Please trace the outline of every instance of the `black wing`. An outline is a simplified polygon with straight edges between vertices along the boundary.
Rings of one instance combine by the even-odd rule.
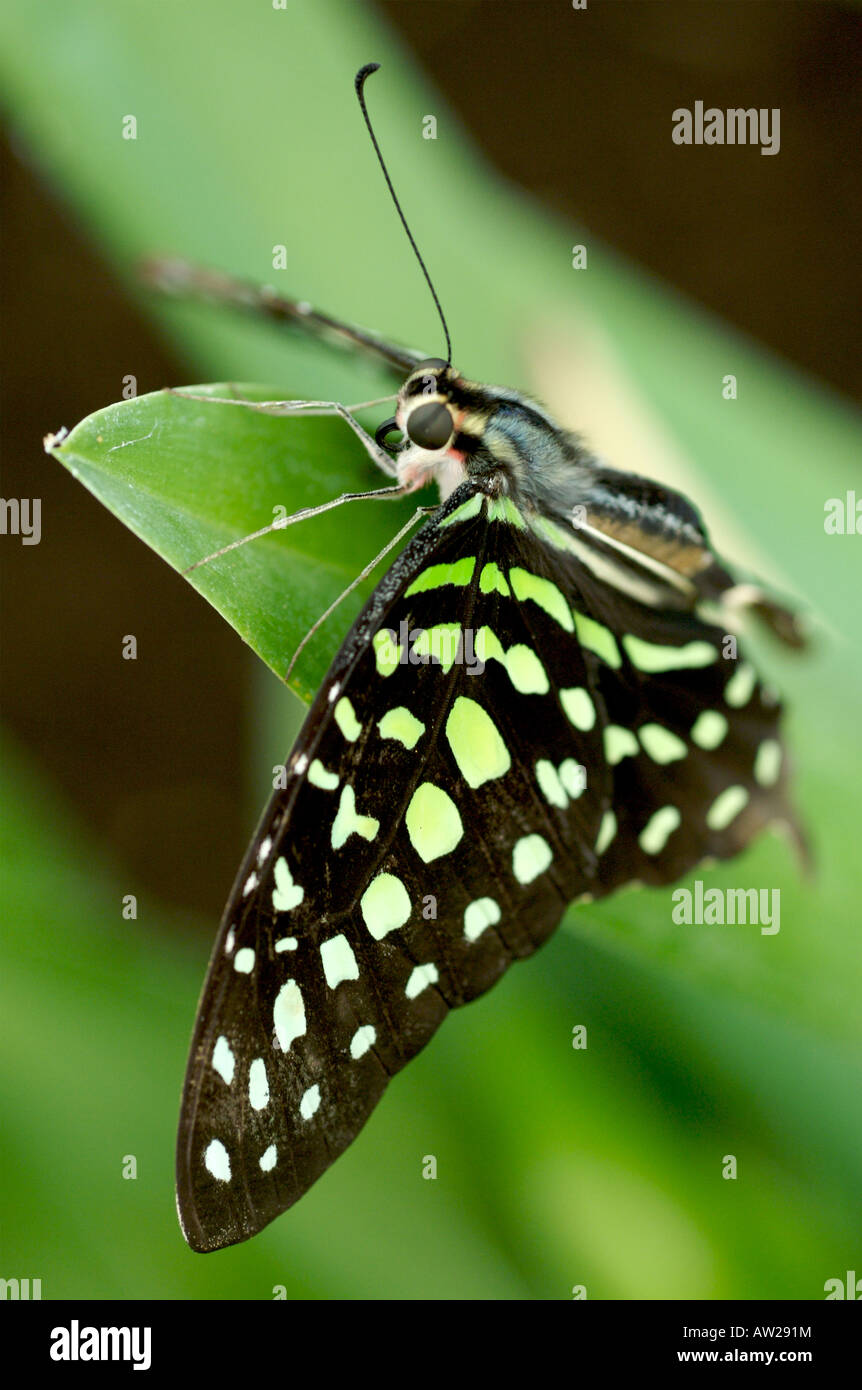
[[[705,856],[729,857],[775,816],[789,819],[776,704],[770,703],[747,666],[722,659],[722,631],[689,613],[656,614],[639,603],[605,593],[574,555],[552,548],[509,502],[487,497],[466,482],[420,531],[377,588],[342,646],[316,699],[232,891],[207,977],[191,1051],[179,1131],[177,1183],[180,1220],[191,1247],[206,1252],[248,1238],[297,1200],[355,1138],[392,1076],[424,1046],[449,1010],[488,990],[513,960],[529,955],[551,934],[572,899],[603,895],[628,880],[668,883]]]

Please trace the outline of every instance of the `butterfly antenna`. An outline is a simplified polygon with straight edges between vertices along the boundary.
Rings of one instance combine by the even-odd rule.
[[[364,85],[369,75],[377,71],[381,65],[377,63],[370,63],[361,68],[355,79],[355,88],[362,112],[380,165],[392,198],[412,248],[422,270],[431,293],[441,321],[446,339],[447,353],[447,365],[451,366],[452,356],[451,341],[444,313],[427,268],[413,236],[395,191],[369,117],[364,94]]]

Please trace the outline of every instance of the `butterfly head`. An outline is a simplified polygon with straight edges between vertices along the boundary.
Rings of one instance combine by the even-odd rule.
[[[399,423],[411,444],[429,452],[447,450],[453,441],[456,425],[451,399],[451,384],[457,373],[442,359],[432,358],[420,363],[407,380],[399,395],[398,412],[400,416]]]
[[[380,425],[375,436],[379,445],[389,448],[388,436],[396,430],[401,431],[405,442],[430,451],[444,451],[451,442],[455,431],[455,422],[450,403],[450,382],[455,376],[453,369],[441,359],[431,358],[417,364],[399,392],[396,413]]]
[[[399,430],[402,437],[398,446],[397,459],[399,480],[412,491],[431,482],[437,482],[444,498],[463,480],[466,470],[466,443],[461,430],[463,410],[457,399],[458,373],[440,358],[430,358],[416,365],[399,392],[395,415],[381,424],[375,435],[378,444],[389,448],[388,437]]]

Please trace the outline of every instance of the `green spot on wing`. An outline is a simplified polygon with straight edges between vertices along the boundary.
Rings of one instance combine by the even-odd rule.
[[[322,942],[320,949],[321,960],[327,984],[330,989],[335,989],[342,981],[355,980],[359,978],[359,968],[352,947],[343,933]]]
[[[307,779],[310,784],[324,790],[334,790],[338,785],[339,779],[336,773],[328,771],[319,759],[314,759],[309,767]]]
[[[706,813],[706,823],[711,830],[718,831],[725,830],[747,804],[749,799],[749,791],[743,785],[735,785],[725,789],[714,801]]]
[[[407,750],[412,750],[425,730],[425,726],[405,706],[400,706],[388,711],[378,722],[379,735],[385,739],[395,739],[401,742]]]
[[[604,853],[613,840],[617,832],[617,822],[615,814],[611,809],[604,814],[600,824],[596,842],[596,852],[599,856]]]
[[[512,567],[509,572],[509,579],[514,593],[519,601],[532,600],[568,632],[574,632],[574,623],[571,612],[563,594],[551,580],[534,574],[519,567]]]
[[[464,557],[454,562],[432,565],[423,570],[404,592],[406,597],[447,585],[466,586],[472,579],[476,563],[476,556]]]
[[[621,666],[621,659],[616,641],[612,633],[601,624],[581,613],[575,611],[575,620],[578,638],[582,646],[592,651],[615,670]]]
[[[524,885],[531,883],[550,866],[553,856],[551,849],[543,837],[537,834],[530,834],[519,839],[514,846],[512,860],[513,873],[518,881]]]
[[[456,805],[443,789],[429,782],[424,782],[417,787],[412,797],[405,816],[405,823],[411,843],[421,859],[427,863],[453,850],[460,841],[464,833],[462,821]]]
[[[664,848],[669,837],[681,822],[681,815],[676,806],[668,805],[656,811],[651,817],[638,837],[639,843],[644,852],[653,855],[660,853]]]
[[[510,769],[511,759],[504,741],[491,717],[483,707],[469,697],[459,696],[454,703],[446,721],[446,735],[460,772],[471,788],[476,789],[487,781],[501,777]]]
[[[474,652],[477,659],[486,663],[494,658],[505,665],[505,651],[499,639],[490,627],[484,625],[476,634],[474,645]]]
[[[381,629],[374,636],[372,640],[378,673],[384,677],[391,675],[398,667],[402,653],[402,647],[394,641],[394,635],[389,629]]]
[[[637,740],[629,730],[616,725],[609,724],[604,731],[604,741],[605,755],[609,763],[614,766],[627,756],[634,755],[640,752]]]
[[[586,768],[570,757],[562,762],[559,768],[559,776],[563,788],[572,799],[576,799],[586,790]]]
[[[511,592],[505,577],[496,562],[490,561],[484,565],[480,577],[480,590],[484,595],[496,591],[505,597],[509,597]]]
[[[483,897],[470,903],[464,912],[464,933],[466,938],[471,941],[476,941],[487,928],[497,924],[501,918],[501,909],[495,900],[489,897]]]
[[[405,886],[397,876],[385,872],[377,874],[360,898],[360,909],[367,928],[375,940],[381,940],[390,932],[404,926],[411,914],[411,903]]]
[[[439,522],[440,528],[463,522],[477,516],[481,509],[483,498],[482,493],[477,493],[456,508]]]
[[[550,684],[545,669],[537,654],[525,644],[516,643],[506,652],[500,640],[490,627],[485,626],[476,633],[474,651],[476,659],[486,664],[491,660],[497,660],[505,667],[514,688],[521,694],[545,694],[550,690]]]
[[[572,724],[581,732],[588,732],[594,727],[596,720],[596,712],[592,699],[587,691],[582,687],[560,689],[560,700],[564,711]]]
[[[724,692],[724,700],[730,707],[739,708],[747,704],[750,700],[756,684],[756,674],[752,666],[746,662],[742,662],[726,685]]]
[[[773,787],[779,778],[782,758],[782,751],[780,743],[774,739],[766,739],[761,742],[756,753],[754,765],[754,778],[762,787]]]
[[[284,857],[279,857],[276,861],[274,868],[275,887],[272,894],[273,909],[277,912],[286,912],[291,910],[302,902],[304,898],[304,889],[294,882],[291,872]]]
[[[541,759],[535,764],[536,779],[545,798],[549,803],[561,809],[565,809],[569,805],[568,797],[555,767],[549,760]]]
[[[351,701],[346,697],[341,697],[336,703],[334,711],[334,718],[345,739],[351,742],[355,742],[361,731],[361,726],[355,715]]]
[[[340,849],[354,833],[369,841],[375,838],[379,829],[379,822],[372,817],[358,814],[356,809],[354,788],[347,784],[342,790],[337,813],[332,827],[331,842],[333,849]]]
[[[693,742],[699,747],[708,751],[714,750],[722,742],[728,731],[728,722],[726,717],[718,711],[706,710],[700,714],[691,729],[690,736]]]
[[[418,656],[432,658],[439,662],[444,672],[448,673],[458,657],[461,641],[461,625],[457,623],[440,624],[421,631],[414,641],[414,651]]]
[[[488,508],[488,515],[489,521],[498,521],[513,525],[519,529],[523,530],[527,529],[525,519],[510,498],[498,498],[489,501]]]
[[[521,694],[546,694],[551,687],[545,670],[537,654],[529,647],[524,644],[515,644],[506,653],[505,664],[513,686]]]
[[[683,740],[662,725],[651,723],[642,726],[638,731],[638,736],[645,751],[652,760],[662,765],[685,757],[688,751],[687,746]]]
[[[434,963],[426,963],[414,967],[405,987],[405,993],[408,999],[415,999],[427,988],[436,984],[439,979],[439,971]]]
[[[718,660],[718,649],[704,640],[695,640],[681,646],[660,645],[646,641],[628,633],[621,640],[631,662],[637,669],[650,674],[682,669],[694,669],[704,667]]]

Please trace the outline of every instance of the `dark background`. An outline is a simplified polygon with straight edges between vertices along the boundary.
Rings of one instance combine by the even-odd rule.
[[[492,164],[551,208],[841,392],[861,398],[858,150],[862,142],[859,66],[862,17],[855,8],[823,3],[649,0],[596,3],[574,17],[567,3],[378,1],[377,7],[406,41]],[[251,735],[246,709],[256,662],[219,616],[40,449],[45,432],[76,422],[117,397],[117,362],[136,374],[140,393],[189,379],[189,365],[174,359],[31,167],[13,135],[0,148],[4,211],[2,389],[4,496],[42,496],[44,534],[40,546],[4,545],[2,706],[7,724],[82,813],[108,850],[144,890],[215,919],[251,828],[238,751]],[[670,113],[699,99],[722,108],[765,104],[781,107],[781,151],[770,158],[755,148],[693,147],[685,151],[685,177],[670,137]],[[139,641],[171,659],[129,666],[115,657],[131,611]]]

